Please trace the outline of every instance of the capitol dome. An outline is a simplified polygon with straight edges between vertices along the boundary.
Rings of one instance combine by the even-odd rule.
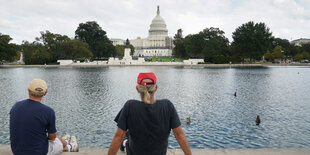
[[[159,6],[157,8],[157,13],[156,17],[152,20],[152,22],[150,26],[149,32],[149,36],[168,36],[168,31],[166,27],[166,24],[164,20],[160,15]]]

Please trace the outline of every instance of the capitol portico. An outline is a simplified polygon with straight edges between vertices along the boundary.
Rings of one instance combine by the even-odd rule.
[[[135,51],[133,55],[133,56],[138,57],[143,57],[164,56],[172,56],[173,42],[172,38],[168,36],[168,30],[166,24],[164,20],[160,15],[159,5],[157,8],[157,14],[153,19],[151,25],[150,24],[149,34],[147,38],[139,38],[130,40],[131,45],[135,46]],[[120,43],[123,41],[118,41],[121,39],[110,39],[112,40],[114,44]]]

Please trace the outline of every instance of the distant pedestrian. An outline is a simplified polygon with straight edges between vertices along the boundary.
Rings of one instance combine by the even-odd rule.
[[[191,151],[189,145],[185,136],[183,132],[179,118],[173,104],[169,100],[165,99],[159,100],[155,100],[154,95],[158,87],[156,83],[157,79],[154,73],[140,73],[137,80],[138,84],[137,84],[136,88],[141,97],[141,101],[135,100],[128,100],[118,114],[114,120],[117,124],[118,128],[112,141],[110,147],[108,155],[116,155],[117,152],[126,134],[126,131],[130,131],[129,132],[128,140],[126,144],[126,150],[128,155],[165,155],[167,151],[168,143],[168,138],[172,129],[177,140],[183,151],[187,155],[191,155]]]

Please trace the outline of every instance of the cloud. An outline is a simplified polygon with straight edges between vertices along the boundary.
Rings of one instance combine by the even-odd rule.
[[[24,40],[33,41],[35,37],[39,37],[41,31],[48,30],[52,32],[74,37],[74,32],[77,28],[79,23],[90,21],[97,21],[100,26],[107,32],[108,37],[127,39],[125,38],[147,37],[150,24],[156,13],[157,5],[160,5],[161,16],[165,19],[170,37],[173,36],[179,28],[183,28],[184,36],[188,34],[197,33],[207,27],[217,27],[224,31],[226,36],[232,41],[231,35],[236,28],[249,21],[260,22],[264,22],[270,29],[276,37],[280,37],[285,39],[310,38],[310,32],[308,30],[310,26],[310,1],[306,0],[253,0],[249,1],[245,0],[178,0],[159,0],[155,1],[149,0],[115,0],[111,1],[105,0],[92,0],[88,1],[76,0],[28,0],[24,1],[16,0],[1,2],[0,11],[0,33],[6,34],[10,35],[15,43],[20,43]]]

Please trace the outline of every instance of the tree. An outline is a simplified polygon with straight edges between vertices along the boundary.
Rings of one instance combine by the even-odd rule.
[[[273,61],[273,56],[268,49],[267,51],[264,55],[264,58],[268,61]]]
[[[129,54],[133,55],[135,53],[135,49],[133,45],[130,44],[129,47],[131,49],[131,53]]]
[[[17,55],[15,56],[14,57],[14,61],[16,61],[20,60],[21,52],[19,51],[17,51]]]
[[[294,56],[294,60],[298,60],[297,61],[304,59],[310,59],[310,54],[308,52],[304,51],[301,53],[299,53]]]
[[[30,64],[47,64],[49,61],[50,63],[51,57],[52,57],[50,53],[48,53],[44,45],[38,42],[29,43],[28,41],[23,41],[21,47],[23,50],[23,56],[25,64],[29,65]]]
[[[243,24],[236,29],[233,33],[233,41],[232,43],[240,53],[243,58],[248,58],[257,60],[261,58],[270,46],[270,45],[272,41],[272,34],[267,26],[263,23],[258,23],[254,24],[254,22],[250,21],[250,22]]]
[[[310,59],[310,54],[308,52],[304,51],[303,53],[302,51],[303,58],[306,59]]]
[[[286,39],[277,38],[274,38],[273,37],[272,42],[270,50],[274,49],[277,46],[281,46],[282,48],[283,53],[285,57],[285,58],[294,56],[292,54],[291,56],[290,47],[290,42]]]
[[[40,32],[41,36],[36,38],[36,41],[41,42],[43,43],[44,47],[45,47],[47,52],[50,53],[51,57],[51,61],[54,62],[55,62],[60,59],[66,59],[67,57],[66,58],[64,47],[63,48],[64,43],[70,41],[70,39],[68,36],[64,35],[56,34],[52,33],[47,30],[44,32],[42,31]]]
[[[294,58],[295,61],[298,61],[303,59],[303,54],[299,53],[295,55]]]
[[[204,45],[204,40],[202,36],[198,34],[189,34],[191,35],[187,35],[184,39],[184,41],[185,53],[189,56],[187,57],[193,58],[200,57],[204,56],[202,54],[203,47],[204,47],[203,43]]]
[[[17,55],[16,45],[11,43],[8,43],[13,39],[8,35],[2,35],[0,32],[0,61],[4,60],[7,61],[13,61],[15,56]]]
[[[120,57],[124,56],[124,53],[125,45],[116,45],[115,47],[116,51],[116,55]]]
[[[204,42],[203,47],[202,53],[206,60],[206,61],[213,62],[216,60],[219,60],[219,63],[225,63],[229,61],[224,58],[224,57],[228,56],[228,47],[229,43],[228,39],[223,35],[226,33],[218,28],[214,28],[213,27],[209,28],[206,28],[198,34],[202,36]]]
[[[185,49],[184,44],[184,39],[182,33],[183,32],[182,29],[178,29],[176,34],[175,34],[173,42],[174,46],[173,51],[173,55],[177,57],[186,58],[188,56]]]
[[[47,64],[47,62],[49,62],[51,58],[50,52],[49,54],[46,50],[43,49],[45,48],[38,48],[34,50],[32,54],[32,64]]]
[[[183,43],[185,50],[185,54],[189,57],[193,57],[195,58],[200,57],[204,57],[206,62],[219,63],[225,63],[229,62],[229,53],[228,46],[229,48],[229,43],[228,39],[224,36],[225,32],[219,29],[220,28],[216,28],[210,27],[212,28],[206,28],[197,34],[191,34],[186,36]],[[178,36],[181,36],[179,32],[178,30],[178,32],[175,36],[175,45],[179,45],[177,43],[182,41],[180,37]],[[179,46],[182,47],[182,44]]]
[[[287,55],[293,57],[297,55],[299,52],[300,54],[302,50],[301,47],[297,46],[294,45],[296,44],[290,44],[289,49],[287,53]]]
[[[124,51],[126,47],[126,45],[117,45],[115,46],[116,52],[116,56],[121,57],[125,56],[124,55]],[[129,47],[131,49],[131,53],[129,54],[133,55],[134,54],[134,50],[135,50],[134,46],[130,44]]]
[[[64,43],[65,54],[71,59],[73,60],[82,59],[89,59],[93,57],[93,53],[89,50],[89,48],[88,44],[82,41],[77,39],[73,39],[73,40],[68,41]]]
[[[283,59],[282,47],[278,45],[274,48],[272,55],[273,59]]]
[[[112,43],[108,38],[106,35],[106,32],[94,21],[90,21],[85,23],[80,23],[76,31],[75,32],[75,38],[78,39],[79,39],[87,43],[88,43],[89,46],[95,57],[99,58],[104,57],[116,56],[116,52],[115,48]]]
[[[301,50],[306,52],[310,53],[310,43],[305,43],[301,45]]]

